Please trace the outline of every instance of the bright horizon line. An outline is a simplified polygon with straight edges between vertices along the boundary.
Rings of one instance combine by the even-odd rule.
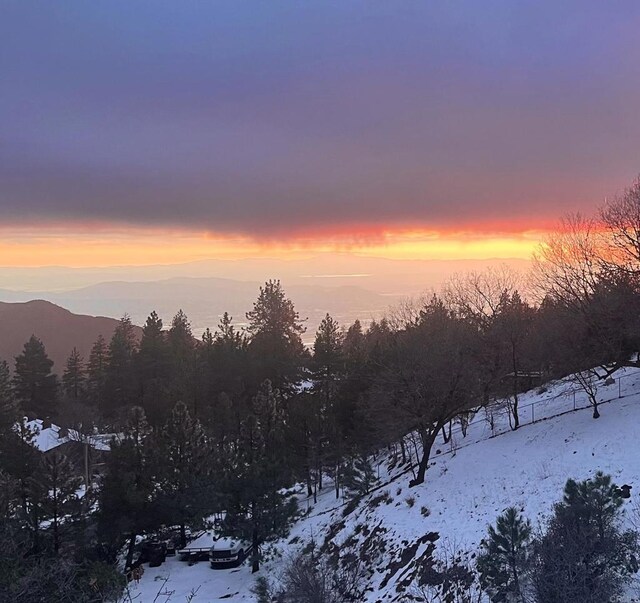
[[[526,229],[458,229],[390,228],[367,232],[363,229],[304,236],[294,234],[287,238],[261,238],[244,235],[217,234],[208,232],[157,228],[90,228],[66,227],[58,224],[50,227],[0,227],[0,266],[7,268],[30,267],[60,267],[77,268],[129,266],[172,265],[211,260],[238,260],[255,259],[268,260],[307,259],[323,254],[348,254],[363,257],[393,260],[489,260],[528,259],[550,231],[549,227]]]

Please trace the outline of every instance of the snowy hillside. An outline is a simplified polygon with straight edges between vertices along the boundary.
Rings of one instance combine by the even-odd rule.
[[[410,474],[397,475],[406,468],[397,467],[389,474],[387,468],[390,458],[380,467],[381,482],[392,480],[366,497],[350,513],[341,500],[336,502],[330,484],[308,515],[293,526],[290,537],[271,548],[272,559],[263,565],[261,574],[276,578],[285,558],[312,538],[318,545],[349,547],[355,551],[364,547],[374,551],[372,565],[375,569],[367,601],[406,601],[398,586],[428,545],[425,535],[439,533],[439,546],[448,541],[461,549],[476,551],[489,523],[508,506],[517,505],[535,525],[550,513],[553,503],[560,499],[567,477],[583,479],[591,476],[598,470],[611,474],[616,483],[634,486],[626,512],[630,522],[640,484],[640,464],[638,460],[638,426],[640,422],[640,372],[629,370],[613,384],[600,390],[599,397],[610,402],[601,408],[602,418],[594,420],[589,409],[573,411],[574,397],[565,384],[556,384],[543,394],[529,393],[522,397],[524,423],[530,422],[532,410],[538,422],[493,437],[483,411],[474,418],[465,439],[459,432],[455,445],[438,443],[424,485],[408,488]],[[225,600],[254,601],[251,591],[255,579],[247,565],[235,570],[211,570],[207,562],[190,566],[171,557],[159,568],[147,568],[139,585],[133,586],[131,596],[142,602],[161,601],[183,602],[192,590],[198,589],[194,602]],[[494,433],[509,429],[506,416],[495,416]],[[585,405],[584,397],[577,395],[576,407]],[[302,498],[301,507],[306,509],[309,502]],[[156,599],[159,590],[166,593]]]

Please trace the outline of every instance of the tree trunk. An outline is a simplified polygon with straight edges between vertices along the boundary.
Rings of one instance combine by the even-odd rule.
[[[514,395],[514,402],[512,407],[513,421],[513,425],[512,429],[515,430],[519,429],[520,424],[519,420],[518,407],[519,403],[517,395]]]
[[[338,500],[340,495],[339,487],[340,465],[341,464],[337,463],[335,469],[335,486],[336,500]]]
[[[56,481],[54,484],[52,491],[52,498],[54,502],[53,515],[53,521],[54,553],[57,555],[59,551],[59,533],[58,510],[58,490],[56,486]]]
[[[445,444],[449,442],[451,435],[451,433],[447,434],[446,427],[447,426],[443,426],[441,430],[442,432],[443,441]]]
[[[593,418],[596,419],[600,418],[600,414],[598,408],[598,404],[596,400],[594,398],[593,403]]]
[[[257,526],[254,525],[252,533],[252,573],[258,572],[260,568],[259,560],[258,539],[258,533]]]
[[[307,465],[306,469],[307,497],[311,497],[313,493],[312,481],[311,480],[311,475],[309,467]]]
[[[518,379],[518,365],[516,353],[516,347],[512,343],[512,365],[514,373],[513,388],[513,396],[514,400],[513,407],[513,425],[512,429],[517,430],[520,425],[518,411],[518,406],[519,402],[518,397],[519,384]]]
[[[125,568],[129,569],[132,566],[136,540],[136,533],[131,533],[126,557]]]
[[[180,546],[181,548],[185,548],[187,543],[186,538],[186,527],[184,522],[183,521],[180,525]]]
[[[519,575],[515,559],[512,559],[511,562],[512,569],[512,573],[514,588],[514,593],[522,603],[522,596],[519,583]]]
[[[402,465],[406,464],[407,461],[405,444],[404,437],[402,437],[400,441],[401,450],[402,458]]]
[[[59,533],[58,516],[56,511],[53,518],[53,524],[54,546],[54,553],[58,556],[59,550]]]
[[[409,487],[415,486],[424,483],[425,474],[428,467],[431,450],[436,437],[441,427],[437,425],[436,429],[432,429],[425,432],[421,433],[422,447],[422,452],[416,477],[409,482]]]

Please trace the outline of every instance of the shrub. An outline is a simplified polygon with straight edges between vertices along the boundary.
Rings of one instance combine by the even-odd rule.
[[[251,591],[256,597],[257,603],[270,603],[272,600],[272,596],[271,587],[267,578],[263,576],[259,576],[256,581]]]
[[[423,559],[409,591],[410,598],[404,599],[424,603],[482,603],[482,592],[469,555],[445,544],[436,559],[432,554]]]
[[[330,561],[312,550],[309,554],[301,554],[290,558],[285,567],[280,591],[274,594],[277,601],[284,603],[341,603],[361,601],[364,594],[365,570],[363,564],[356,557],[345,557]]]
[[[367,505],[372,509],[378,507],[381,503],[390,504],[393,500],[388,490],[385,491],[372,498]]]

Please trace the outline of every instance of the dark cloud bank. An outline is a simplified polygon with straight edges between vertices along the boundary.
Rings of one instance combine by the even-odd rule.
[[[640,168],[640,41],[640,5],[635,2],[494,2],[398,3],[366,2],[312,3],[250,2],[89,2],[39,3],[15,0],[0,6],[0,221],[13,222],[110,220],[141,225],[165,224],[262,235],[355,224],[413,224],[446,228],[499,221],[525,223],[592,206],[629,183]]]

